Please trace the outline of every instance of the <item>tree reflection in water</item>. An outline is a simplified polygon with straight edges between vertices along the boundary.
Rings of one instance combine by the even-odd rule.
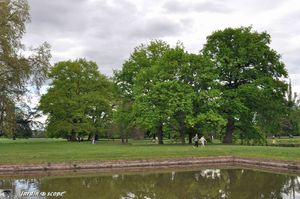
[[[264,198],[300,198],[300,177],[245,169],[202,169],[204,170],[154,173],[122,174],[123,173],[108,175],[109,174],[80,177],[81,176],[65,177],[50,177],[31,179],[0,179],[0,188],[7,188],[11,187],[18,196],[23,191],[29,191],[58,192],[67,191],[63,198],[73,198],[71,199],[82,198],[86,199],[93,198],[121,198],[125,199],[134,198],[149,199],[158,198],[166,199],[181,198],[179,199],[190,198],[226,198],[239,199],[243,198],[247,199]]]

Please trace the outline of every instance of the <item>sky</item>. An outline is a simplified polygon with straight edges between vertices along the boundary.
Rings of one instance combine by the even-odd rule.
[[[22,41],[28,46],[37,46],[46,40],[52,47],[52,63],[64,60],[82,58],[95,61],[98,65],[101,72],[110,77],[114,70],[120,70],[124,60],[128,59],[134,48],[142,43],[146,43],[153,39],[162,39],[174,46],[178,40],[183,43],[187,51],[195,53],[199,52],[202,48],[207,36],[214,31],[229,27],[252,26],[255,31],[267,31],[271,36],[272,40],[271,47],[281,54],[292,81],[293,91],[300,92],[300,0],[194,0],[122,0],[28,0],[30,7],[31,23],[27,25],[27,33]]]

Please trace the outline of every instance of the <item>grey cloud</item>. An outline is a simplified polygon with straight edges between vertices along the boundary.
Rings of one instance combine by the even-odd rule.
[[[300,74],[300,59],[299,55],[300,53],[300,49],[298,49],[298,50],[292,53],[288,53],[290,54],[285,56],[283,55],[285,62],[286,66],[288,69],[291,75],[292,74]]]
[[[223,24],[235,27],[244,21],[253,16],[267,16],[271,20],[264,24],[259,21],[253,23],[254,27],[261,27],[271,33],[273,41],[277,42],[275,50],[282,54],[290,74],[300,73],[298,69],[300,62],[298,57],[300,50],[291,51],[292,47],[284,44],[294,44],[292,48],[296,48],[300,31],[300,12],[281,12],[277,15],[276,11],[280,12],[288,1],[276,0],[242,0],[217,0],[213,1],[205,0],[163,0],[155,3],[145,0],[138,1],[130,0],[125,1],[109,0],[28,0],[31,8],[32,23],[28,25],[28,32],[25,38],[26,43],[35,45],[46,40],[51,44],[54,57],[53,61],[83,57],[97,62],[102,73],[111,75],[113,69],[120,69],[124,60],[128,58],[134,47],[151,39],[171,39],[171,41],[183,40],[185,45],[190,44],[196,51],[200,50],[202,43],[201,38],[205,38],[211,31],[224,28]]]
[[[254,9],[252,10],[261,11],[265,11],[277,8],[281,6],[283,6],[281,5],[287,2],[283,0],[251,0],[247,0],[243,1],[238,1],[241,3],[245,5],[254,5],[248,7]],[[226,0],[229,2],[230,2],[230,0]]]
[[[106,26],[105,21],[104,24],[95,23],[94,28],[90,30],[88,36],[92,36],[87,38],[85,42],[89,44],[84,52],[84,56],[90,59],[97,61],[102,72],[107,72],[110,76],[112,73],[112,69],[120,69],[125,59],[129,57],[130,52],[132,52],[135,46],[139,45],[140,43],[144,43],[151,39],[158,38],[162,38],[166,36],[178,36],[182,32],[186,30],[185,25],[191,25],[192,21],[188,19],[180,20],[175,22],[166,18],[143,18],[132,20],[131,21],[130,17],[126,19],[121,19],[126,22],[122,23],[117,21],[111,22],[110,26],[104,29],[100,27]]]
[[[249,15],[249,17],[254,16],[262,12],[266,13],[269,11],[271,11],[281,7],[281,6],[287,2],[288,1],[280,0],[233,0],[217,0],[219,7],[222,5],[228,6],[227,9],[235,11],[240,11],[242,15]]]
[[[280,30],[286,34],[290,36],[295,36],[299,35],[300,29],[300,9],[298,10],[293,12],[285,15],[274,20],[272,25],[273,29],[277,29]]]
[[[269,24],[268,28],[271,33],[272,38],[273,42],[278,42],[277,46],[281,51],[283,60],[288,70],[290,77],[296,74],[300,74],[300,47],[299,43],[300,39],[299,35],[300,31],[300,8],[299,11],[295,10],[286,14],[275,17],[273,21]],[[300,84],[300,80],[294,79],[295,84]]]
[[[136,13],[136,7],[132,4],[125,1],[120,2],[116,1],[111,1],[109,2],[105,0],[98,1],[76,0],[77,1],[69,0],[60,1],[54,0],[50,1],[36,0],[29,0],[31,7],[32,25],[31,29],[38,32],[43,32],[49,34],[63,35],[64,34],[77,34],[82,35],[83,32],[87,32],[92,29],[100,28],[104,31],[111,28],[119,25],[124,26],[128,21]]]
[[[37,31],[41,30],[45,30],[49,33],[57,31],[62,31],[60,32],[67,31],[71,32],[74,31],[78,31],[86,27],[87,23],[85,16],[87,12],[87,8],[86,4],[84,0],[80,0],[72,1],[71,0],[59,1],[54,0],[50,1],[33,0],[29,0],[30,5],[31,9],[30,13],[32,17],[33,30]]]
[[[172,13],[179,13],[198,12],[210,12],[225,13],[232,12],[232,9],[230,8],[225,4],[221,1],[212,1],[198,2],[190,1],[192,2],[182,1],[184,2],[176,1],[168,1],[163,6],[166,11]]]
[[[293,92],[297,92],[299,95],[300,91],[299,93],[300,85],[300,74],[293,74],[290,76],[293,88],[292,87],[293,91]]]
[[[78,0],[66,0],[62,1],[54,0],[50,1],[42,0],[29,0],[31,8],[32,23],[28,25],[29,36],[27,38],[32,41],[41,41],[46,40],[52,45],[54,58],[54,62],[59,61],[65,57],[68,59],[79,57],[85,57],[88,59],[96,61],[100,68],[101,72],[111,75],[113,69],[120,69],[125,58],[127,58],[134,47],[151,39],[172,36],[177,36],[188,29],[192,23],[192,19],[184,18],[175,20],[167,16],[155,17],[147,16],[132,3],[128,1],[119,1],[115,0],[111,1],[105,0],[96,1]]]
[[[137,17],[137,10],[135,5],[126,1],[108,1],[104,0],[100,1],[72,0],[57,1],[57,0],[48,1],[36,0],[29,0],[31,8],[32,23],[28,27],[28,43],[35,43],[35,41],[40,41],[47,40],[52,46],[54,58],[53,61],[56,62],[62,59],[66,55],[71,54],[66,59],[77,57],[84,57],[96,61],[102,72],[111,75],[112,73],[112,67],[120,67],[125,54],[129,52],[128,47],[130,42],[123,42],[121,38],[124,34],[129,35],[128,25]],[[135,41],[135,37],[130,39]],[[121,47],[126,45],[127,48]]]
[[[140,25],[136,26],[130,33],[131,36],[142,38],[154,38],[168,36],[174,36],[179,34],[184,30],[183,25],[183,24],[169,20],[160,18],[161,19],[153,19],[142,21],[141,20]]]

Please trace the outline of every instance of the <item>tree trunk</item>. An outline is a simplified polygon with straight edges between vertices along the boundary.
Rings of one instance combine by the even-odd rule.
[[[179,124],[179,132],[180,136],[181,144],[184,144],[185,142],[185,126],[184,122],[185,118],[185,114],[184,113],[180,111],[180,113],[179,111],[176,115],[177,120]]]
[[[181,126],[179,132],[180,134],[181,144],[185,144],[185,137],[184,132],[184,128],[185,127]]]
[[[156,138],[156,136],[155,132],[152,136],[152,139],[155,140]]]
[[[99,136],[98,132],[97,132],[94,137],[96,142],[97,141],[99,140]]]
[[[163,129],[161,128],[163,128],[161,123],[158,130],[158,144],[163,144]]]
[[[87,140],[87,141],[91,141],[93,136],[93,133],[89,133]]]
[[[70,141],[77,141],[76,134],[75,132],[71,132],[70,139]]]
[[[192,140],[193,136],[192,132],[190,131],[188,135],[189,135],[189,144],[192,144]]]
[[[125,143],[124,133],[121,129],[121,142],[124,143]]]
[[[125,135],[125,139],[126,143],[128,143],[128,139],[129,135],[128,137],[128,132],[125,131],[124,133]]]
[[[230,115],[227,119],[227,122],[225,135],[223,139],[223,143],[228,144],[232,144],[232,139],[235,126],[234,127],[234,122],[235,122],[233,117],[231,116]]]
[[[3,133],[4,135],[4,103],[2,99],[0,102],[0,137]]]

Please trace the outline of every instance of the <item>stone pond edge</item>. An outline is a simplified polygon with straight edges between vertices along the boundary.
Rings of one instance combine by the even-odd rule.
[[[287,170],[300,171],[300,161],[286,161],[254,158],[250,158],[230,156],[215,156],[213,157],[197,157],[175,158],[148,159],[144,160],[103,160],[80,162],[56,163],[30,164],[0,165],[0,172],[30,171],[39,171],[62,170],[89,169],[123,169],[155,167],[162,167],[191,166],[214,165],[224,165],[224,164],[232,166],[248,166],[261,167],[275,169]]]

